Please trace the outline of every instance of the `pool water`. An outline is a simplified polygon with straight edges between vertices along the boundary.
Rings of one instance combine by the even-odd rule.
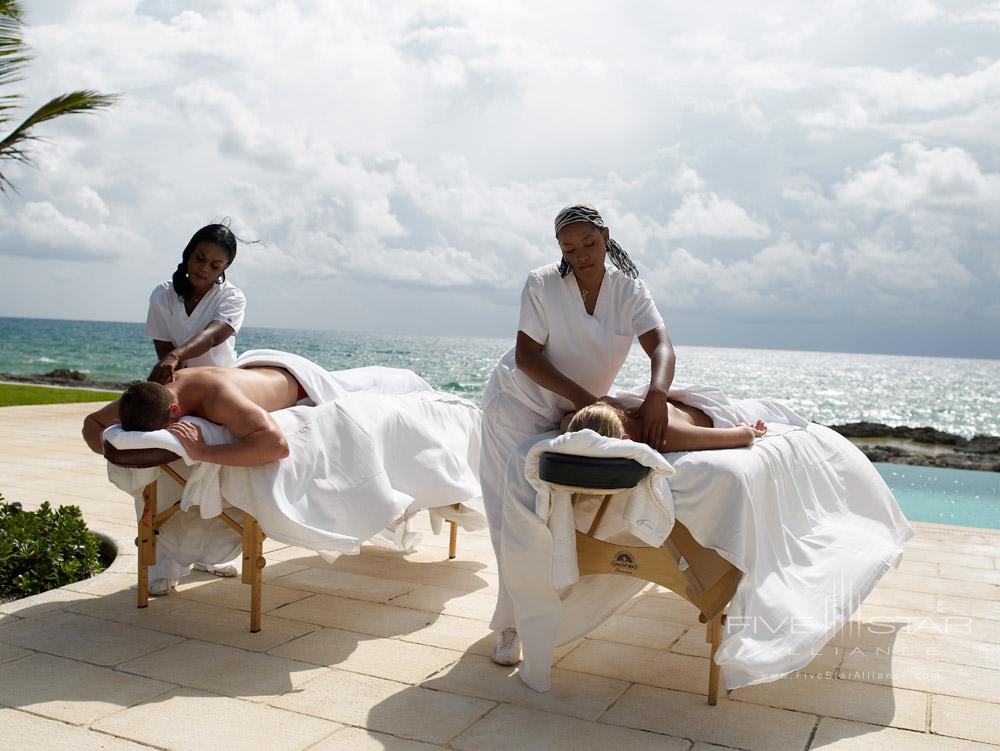
[[[875,467],[892,490],[908,520],[1000,529],[1000,472],[989,472],[880,463],[875,463]]]

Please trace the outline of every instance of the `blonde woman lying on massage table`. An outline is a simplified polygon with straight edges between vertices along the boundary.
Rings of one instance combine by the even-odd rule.
[[[687,451],[737,448],[750,445],[756,439],[764,436],[768,430],[763,420],[757,420],[753,426],[746,424],[729,427],[713,427],[711,418],[704,412],[694,407],[669,399],[668,404],[669,422],[661,452]],[[604,401],[598,401],[564,417],[560,427],[563,432],[574,432],[588,428],[606,437],[629,440],[641,430],[641,423],[627,412]]]

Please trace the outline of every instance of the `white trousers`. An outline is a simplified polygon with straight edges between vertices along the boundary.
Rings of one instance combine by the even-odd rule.
[[[503,564],[501,557],[502,516],[507,465],[516,448],[525,441],[558,427],[558,422],[539,414],[512,396],[504,392],[494,371],[484,391],[480,467],[482,495],[492,543],[498,563],[499,577],[498,601],[490,626],[497,631],[514,625],[513,605],[505,584]]]

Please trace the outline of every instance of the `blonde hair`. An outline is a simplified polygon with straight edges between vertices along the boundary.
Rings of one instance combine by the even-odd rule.
[[[578,411],[571,420],[567,428],[568,432],[573,432],[585,429],[590,429],[601,435],[612,438],[623,439],[627,437],[623,422],[623,415],[622,411],[604,402],[598,401]]]

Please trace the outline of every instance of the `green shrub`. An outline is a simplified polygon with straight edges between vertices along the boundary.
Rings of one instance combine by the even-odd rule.
[[[85,579],[103,569],[100,559],[100,538],[88,530],[77,506],[62,506],[53,511],[49,503],[44,501],[37,511],[23,511],[19,503],[5,503],[0,495],[0,595],[22,597],[39,593]]]

